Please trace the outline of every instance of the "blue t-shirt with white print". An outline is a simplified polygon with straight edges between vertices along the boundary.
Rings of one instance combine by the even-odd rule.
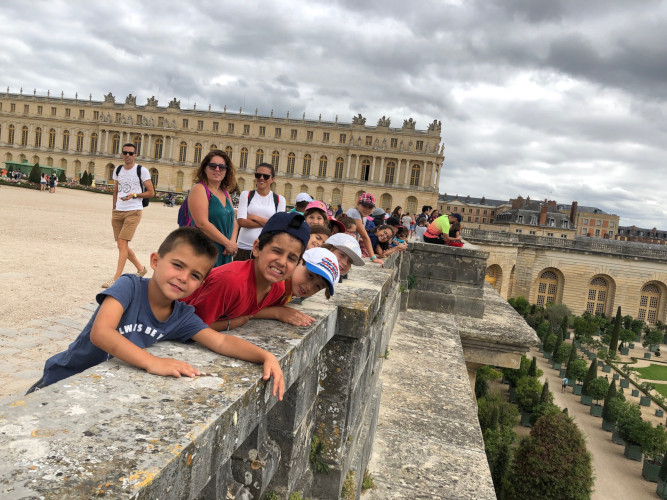
[[[96,295],[96,300],[100,306],[107,295],[115,298],[123,307],[124,311],[117,328],[123,336],[139,347],[145,348],[159,341],[174,340],[185,342],[208,326],[194,313],[194,307],[179,301],[174,302],[174,308],[168,319],[163,322],[156,319],[150,307],[148,299],[148,280],[131,274],[122,275],[111,287]],[[76,339],[65,351],[55,355],[46,361],[43,378],[44,386],[52,384],[112,358],[110,354],[94,345],[90,340],[91,329],[99,310],[98,306],[88,323]]]

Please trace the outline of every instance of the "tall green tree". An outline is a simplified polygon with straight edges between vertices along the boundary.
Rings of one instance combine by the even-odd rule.
[[[571,364],[577,357],[576,351],[577,351],[576,347],[573,342],[570,350],[568,358],[566,364],[566,374],[569,378],[570,376],[570,368]]]
[[[527,372],[528,376],[535,377],[537,376],[537,360],[535,356],[533,356],[530,366]]]
[[[557,363],[562,362],[560,350],[560,348],[563,342],[563,335],[561,331],[558,331],[556,342],[553,349],[552,358],[553,362]]]
[[[38,162],[37,163],[36,162],[31,170],[28,178],[29,182],[39,184],[41,179],[41,168]]]
[[[593,474],[590,455],[587,450],[584,437],[570,417],[560,412],[546,414],[539,419],[531,430],[530,435],[522,440],[515,454],[514,466],[508,479],[512,490],[512,497],[519,500],[540,498],[546,500],[567,498],[576,500],[590,499],[593,482]]]
[[[609,345],[609,353],[615,353],[618,347],[618,343],[621,329],[622,318],[621,313],[621,308],[620,305],[617,309],[617,312],[613,331]]]
[[[564,316],[561,322],[561,330],[564,339],[567,337],[569,320],[568,321],[568,316]]]
[[[585,378],[584,378],[582,390],[582,394],[586,395],[590,395],[588,392],[588,388],[590,384],[593,380],[597,379],[597,368],[598,366],[597,359],[593,359],[590,366]]]
[[[546,380],[543,386],[542,391],[540,398],[540,402],[543,403],[550,403],[551,401],[550,393],[549,388],[549,384]]]
[[[612,422],[613,420],[612,412],[610,404],[612,399],[616,397],[617,395],[615,380],[613,380],[609,387],[609,388],[605,397],[602,413],[602,417],[605,421]]]
[[[58,182],[63,183],[67,182],[67,180],[66,175],[64,170],[62,170],[59,175],[58,178]]]

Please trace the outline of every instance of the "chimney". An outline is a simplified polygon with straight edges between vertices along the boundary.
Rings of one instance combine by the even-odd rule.
[[[517,209],[522,207],[523,205],[523,198],[520,196],[519,196],[515,199],[511,199],[510,201],[512,208],[513,209]]]
[[[539,218],[539,225],[544,226],[547,224],[547,206],[546,204],[541,206]]]
[[[576,222],[576,217],[578,205],[578,201],[573,201],[571,207],[570,216],[570,220],[574,225]]]
[[[483,196],[481,200],[481,204],[485,204],[485,196]]]
[[[526,204],[527,206],[530,202],[530,197],[529,195],[526,199]]]

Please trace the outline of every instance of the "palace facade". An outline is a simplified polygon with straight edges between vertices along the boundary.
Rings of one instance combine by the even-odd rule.
[[[67,177],[77,179],[86,171],[93,174],[97,184],[110,182],[114,166],[122,163],[120,152],[123,143],[134,143],[138,152],[138,162],[150,170],[154,184],[159,191],[187,192],[192,184],[194,171],[210,149],[224,149],[237,167],[239,190],[252,189],[254,169],[261,162],[272,163],[278,172],[274,191],[285,196],[288,203],[292,204],[297,193],[306,192],[327,203],[349,207],[355,205],[358,193],[368,191],[376,195],[378,207],[387,208],[400,205],[410,212],[415,213],[424,205],[436,206],[444,149],[441,139],[441,123],[434,120],[426,130],[417,130],[413,118],[405,120],[400,128],[391,127],[391,119],[382,117],[375,126],[368,126],[363,116],[354,117],[351,123],[335,122],[291,117],[263,116],[238,112],[193,109],[184,111],[175,98],[164,107],[152,96],[143,106],[136,103],[137,98],[131,94],[120,104],[110,92],[100,101],[76,98],[15,94],[8,90],[0,96],[0,158],[7,162],[22,162],[64,169]]]

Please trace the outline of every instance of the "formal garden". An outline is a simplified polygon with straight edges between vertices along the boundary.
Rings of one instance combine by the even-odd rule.
[[[611,440],[622,446],[626,459],[642,461],[642,475],[645,480],[657,483],[656,492],[660,498],[667,498],[667,437],[664,414],[667,402],[667,377],[667,362],[662,362],[660,346],[666,341],[667,328],[661,322],[650,326],[629,316],[623,317],[619,308],[615,317],[611,318],[586,313],[576,317],[562,304],[553,304],[544,309],[530,304],[522,298],[508,300],[540,337],[539,352],[567,386],[562,389],[589,408],[590,419],[599,418],[602,429],[608,432]],[[567,413],[555,405],[547,382],[543,385],[540,379],[543,374],[537,367],[537,359],[524,357],[518,370],[483,368],[479,370],[476,386],[480,424],[483,431],[487,456],[498,498],[590,498],[593,487],[591,458],[581,432]],[[509,386],[507,398],[489,390],[489,383],[499,378]],[[517,425],[530,427],[530,435],[518,440]]]

